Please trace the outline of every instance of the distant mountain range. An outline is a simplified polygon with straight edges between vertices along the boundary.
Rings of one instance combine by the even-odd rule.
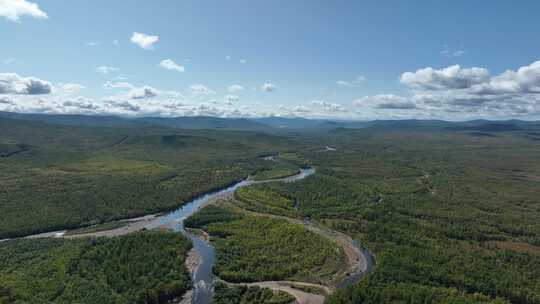
[[[7,112],[0,112],[0,119],[5,118],[45,122],[53,124],[87,126],[102,126],[106,127],[117,126],[150,125],[184,129],[214,129],[243,130],[269,132],[296,131],[320,131],[340,129],[354,129],[367,128],[377,130],[401,130],[434,131],[441,130],[460,131],[497,132],[528,130],[540,130],[540,121],[504,120],[506,121],[475,120],[460,122],[453,122],[441,120],[419,120],[415,119],[401,120],[348,121],[298,118],[273,117],[253,118],[222,118],[205,116],[164,118],[160,117],[144,117],[132,118],[116,116],[40,114],[27,114]]]

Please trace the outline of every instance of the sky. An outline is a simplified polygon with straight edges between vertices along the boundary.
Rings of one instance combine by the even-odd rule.
[[[508,1],[324,1],[320,0],[230,1],[153,1],[0,0],[0,111],[43,113],[174,117],[179,116],[255,117],[274,116],[342,119],[347,120],[404,119],[409,118],[459,120],[478,119],[540,119],[540,1],[520,1],[518,6]]]

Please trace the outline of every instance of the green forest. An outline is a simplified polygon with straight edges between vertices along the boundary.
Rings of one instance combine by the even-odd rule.
[[[264,177],[266,171],[276,172],[276,166],[273,162],[264,160],[259,156],[286,150],[296,146],[292,141],[283,137],[238,131],[183,130],[155,127],[93,127],[63,126],[27,121],[0,119],[0,151],[6,151],[0,159],[0,238],[15,237],[49,231],[75,228],[115,220],[171,210],[199,194],[226,186],[251,174],[260,174]],[[19,150],[22,144],[25,148],[23,152],[14,154],[10,152]]]
[[[203,229],[210,234],[210,239],[216,250],[217,261],[213,269],[217,276],[226,281],[236,283],[291,279],[295,280],[319,283],[328,281],[334,274],[340,270],[346,262],[342,249],[335,243],[325,238],[307,230],[300,225],[291,224],[284,220],[243,214],[224,207],[210,205],[186,220],[186,227]]]
[[[275,292],[267,288],[261,288],[253,286],[249,287],[245,286],[227,286],[226,284],[218,282],[215,287],[212,302],[214,304],[290,304],[295,303],[295,298],[288,294],[281,291]]]
[[[540,142],[523,131],[501,131],[489,136],[475,134],[465,130],[357,129],[340,128],[302,133],[277,132],[273,134],[220,130],[184,130],[151,126],[86,127],[54,125],[0,118],[0,238],[107,223],[89,228],[109,227],[111,220],[165,211],[178,207],[194,196],[250,176],[260,179],[289,175],[301,167],[314,166],[316,174],[294,183],[271,182],[238,189],[232,202],[208,207],[186,221],[186,225],[208,231],[218,254],[214,272],[225,281],[242,282],[291,279],[325,284],[344,264],[343,251],[335,243],[279,216],[309,221],[347,234],[371,252],[375,263],[373,271],[352,287],[337,290],[325,299],[328,304],[363,303],[540,303]],[[0,242],[0,292],[3,303],[48,302],[128,302],[155,303],[183,293],[190,283],[182,262],[190,244],[178,234],[145,232],[112,239],[65,240],[61,239],[20,239]],[[267,291],[225,287],[220,293],[225,301],[252,303],[269,297]],[[263,159],[270,155],[276,156],[279,162]]]
[[[190,242],[178,233],[158,231],[146,231],[113,238],[83,239],[75,240],[51,239],[25,239],[3,242],[0,247],[0,303],[165,303],[182,295],[191,287],[191,280],[184,263],[185,257],[191,246]]]
[[[279,183],[262,184],[238,191],[236,195],[242,207],[257,211],[312,219],[353,236],[372,252],[376,263],[374,271],[359,285],[338,291],[327,299],[327,303],[467,303],[490,302],[513,303],[540,303],[540,223],[537,219],[540,214],[540,188],[537,180],[540,175],[539,144],[509,134],[501,138],[477,138],[464,134],[444,134],[340,130],[325,139],[337,146],[339,151],[323,152],[319,150],[303,151],[303,158],[317,167],[317,173],[299,182],[287,184]]]

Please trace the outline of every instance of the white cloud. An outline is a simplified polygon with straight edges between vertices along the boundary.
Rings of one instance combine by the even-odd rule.
[[[0,96],[0,105],[14,105],[14,103],[11,99],[6,96]]]
[[[98,72],[106,75],[107,74],[114,72],[119,71],[119,68],[108,66],[104,66],[104,65],[96,68],[96,72]]]
[[[85,88],[83,85],[75,83],[59,83],[58,86],[61,91],[68,94],[78,94],[81,90]]]
[[[141,87],[137,87],[129,83],[125,82],[113,82],[107,81],[103,86],[104,89],[117,89],[125,91],[122,94],[114,96],[107,97],[108,100],[122,100],[126,101],[147,99],[155,97],[161,94],[170,95],[171,92],[162,92],[150,86],[146,85]]]
[[[242,64],[243,64],[247,63],[247,60],[245,59],[241,59],[238,61]]]
[[[239,96],[230,94],[229,94],[224,97],[224,99],[226,104],[230,105],[234,102],[238,101],[239,100]]]
[[[234,84],[230,86],[227,89],[229,93],[237,93],[245,89],[244,88],[244,87],[238,84]]]
[[[112,82],[108,81],[102,86],[106,89],[131,89],[135,87],[131,84],[127,82]]]
[[[66,95],[61,89],[61,83],[57,86],[52,94],[39,96],[15,95],[0,95],[0,111],[27,113],[86,114],[103,114],[129,116],[153,116],[166,117],[189,116],[244,117],[261,116],[257,110],[244,107],[238,108],[231,104],[218,103],[214,97],[206,96],[204,101],[200,100],[198,96],[184,95],[177,92],[157,90],[148,86],[134,87],[128,84],[110,83],[103,87],[115,87],[125,90],[122,94],[103,98],[97,101],[81,96]],[[200,92],[204,91],[203,87],[209,92],[213,92],[204,86],[194,86],[194,88]],[[233,95],[226,98],[231,101],[236,99]]]
[[[505,118],[540,115],[540,60],[521,67],[516,70],[508,70],[501,74],[492,77],[488,70],[483,68],[461,68],[458,64],[437,70],[429,67],[412,72],[403,73],[399,80],[412,89],[409,97],[386,94],[364,97],[355,101],[355,104],[363,109],[375,109],[396,110],[390,114],[402,113],[406,111],[427,117],[439,117],[444,119],[497,118]]]
[[[142,33],[134,32],[131,37],[131,41],[139,46],[144,49],[153,49],[153,45],[159,40],[159,37],[154,35],[149,35]]]
[[[164,59],[166,60],[162,60],[159,65],[163,68],[167,69],[168,70],[173,70],[179,72],[184,72],[185,70],[185,68],[184,67],[177,64],[177,63],[170,59]]]
[[[228,55],[226,56],[225,57],[226,60],[231,60],[232,58],[232,57]]]
[[[78,95],[83,86],[72,81],[53,85],[46,81],[31,77],[24,77],[11,73],[0,74],[0,111],[43,113],[103,113],[124,115],[155,116],[212,115],[222,117],[248,117],[272,114],[316,118],[360,118],[364,119],[421,118],[438,118],[456,120],[480,118],[510,118],[515,117],[540,118],[540,60],[524,66],[493,76],[485,69],[478,68],[472,69],[453,66],[437,70],[428,68],[410,72],[411,78],[402,82],[412,89],[402,95],[384,94],[365,96],[354,101],[355,108],[319,99],[311,101],[307,104],[280,108],[276,111],[266,108],[264,112],[257,110],[269,104],[248,108],[237,105],[240,96],[234,93],[242,92],[239,85],[233,84],[227,88],[227,95],[218,99],[216,93],[203,84],[194,84],[182,92],[159,90],[149,86],[138,87],[126,82],[106,82],[102,88],[120,90],[118,95],[109,97],[96,101]],[[271,91],[276,87],[272,84],[267,83],[255,90]],[[421,73],[428,73],[427,77]]]
[[[76,97],[78,98],[70,99],[66,100],[61,103],[65,107],[72,108],[67,111],[70,112],[85,112],[89,111],[92,112],[99,109],[99,106],[95,104],[93,100],[88,98],[80,97]]]
[[[47,19],[48,15],[43,11],[39,7],[36,3],[31,2],[24,0],[0,0],[0,16],[4,17],[11,21],[20,22],[20,16],[30,16],[34,18],[41,19]]]
[[[296,106],[292,108],[292,112],[296,113],[300,113],[304,114],[312,112],[311,111],[311,110],[305,106]]]
[[[112,41],[112,44],[115,46],[119,46],[120,44],[120,42],[119,41],[115,39],[115,40]]]
[[[276,109],[262,114],[269,116],[292,117],[298,117],[322,119],[323,118],[348,119],[354,118],[353,111],[347,111],[343,106],[336,103],[332,103],[322,100],[313,100],[307,105],[288,106],[281,104]]]
[[[485,82],[489,79],[490,75],[487,69],[475,67],[471,68],[462,68],[458,65],[454,65],[446,68],[437,70],[430,67],[420,69],[415,72],[406,72],[401,75],[400,82],[414,89],[434,90],[457,89],[462,89],[469,88],[474,85]]]
[[[209,89],[209,88],[202,84],[194,84],[190,86],[190,89],[194,95],[210,95],[215,94],[215,92]]]
[[[276,86],[274,84],[270,83],[265,83],[261,86],[261,90],[265,91],[266,92],[270,92],[274,91]]]
[[[149,86],[145,85],[145,86],[139,88],[135,88],[131,89],[128,95],[131,99],[142,99],[151,98],[157,96],[159,92],[155,89]]]
[[[52,92],[52,86],[50,82],[33,77],[21,77],[14,73],[0,73],[0,94],[10,94],[31,95],[35,95],[48,94]]]
[[[525,94],[528,93],[540,93],[540,60],[530,64],[530,65],[521,67],[516,71],[508,70],[498,76],[491,78],[489,82],[477,86],[473,88],[473,91],[483,94],[521,93]]]
[[[109,109],[108,110],[114,112],[112,113],[117,112],[125,114],[129,114],[129,112],[137,112],[141,111],[141,106],[138,105],[128,100],[123,99],[119,98],[109,97],[103,99],[102,102],[108,105]]]
[[[87,46],[88,46],[92,47],[101,45],[102,43],[98,41],[89,41],[91,42],[87,42]]]
[[[358,76],[353,80],[350,81],[346,80],[339,80],[338,79],[337,84],[343,86],[348,86],[352,87],[357,86],[362,83],[366,81],[366,77],[361,75],[359,76]]]
[[[314,106],[317,110],[324,112],[330,113],[335,112],[345,112],[346,110],[343,106],[335,103],[331,103],[324,100],[313,100],[310,105]]]

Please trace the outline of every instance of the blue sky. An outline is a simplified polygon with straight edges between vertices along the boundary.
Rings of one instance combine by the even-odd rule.
[[[456,120],[476,118],[511,118],[538,119],[540,115],[540,22],[537,16],[540,6],[539,1],[522,1],[517,5],[504,1],[481,2],[477,1],[360,1],[136,1],[0,0],[0,110],[25,112],[179,116],[183,115],[256,116],[270,115],[338,118],[345,119],[439,118]]]

